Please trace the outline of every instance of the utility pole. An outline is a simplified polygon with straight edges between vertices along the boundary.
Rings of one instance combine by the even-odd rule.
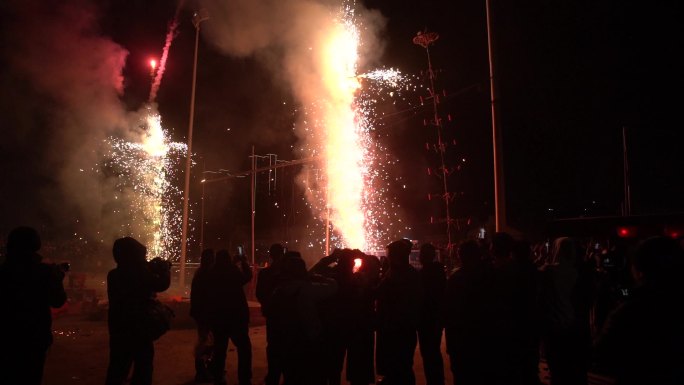
[[[631,194],[629,180],[629,171],[628,156],[626,138],[626,127],[623,126],[622,129],[623,151],[623,179],[624,197],[623,212],[623,216],[631,216]]]
[[[250,156],[251,160],[249,170],[236,173],[232,173],[227,170],[222,169],[217,172],[213,171],[205,171],[205,173],[215,174],[222,173],[225,175],[216,178],[206,179],[202,183],[209,183],[227,180],[234,178],[241,178],[250,175],[251,209],[251,238],[252,264],[256,264],[255,255],[256,244],[255,241],[255,225],[256,203],[256,177],[259,172],[270,172],[280,168],[309,163],[319,160],[318,156],[289,161],[279,160],[276,162],[270,162],[268,166],[258,167],[257,158],[266,158],[273,159],[272,154],[265,156],[255,155],[255,146],[252,146],[252,152]]]
[[[200,23],[208,19],[205,9],[194,13],[192,21],[196,29],[193,66],[190,111],[185,173],[182,224],[181,245],[180,268],[180,273],[179,284],[182,291],[185,291],[185,276],[187,253],[187,249],[189,210],[189,197],[192,148],[193,129],[196,86],[197,60],[198,56],[198,45],[199,39]]]
[[[205,193],[206,179],[203,178],[201,181],[202,186],[201,207],[201,214],[200,233],[199,246],[200,254],[204,249],[204,233],[205,211]],[[203,177],[206,170],[206,163],[207,162],[203,161]]]
[[[251,250],[252,266],[256,265],[255,264],[255,222],[256,186],[256,164],[255,147],[253,144],[252,148],[251,163]]]
[[[502,141],[499,123],[498,98],[495,75],[495,65],[493,45],[493,35],[491,25],[491,13],[490,0],[485,0],[486,10],[486,20],[488,43],[489,73],[490,79],[490,92],[491,110],[492,132],[493,158],[494,191],[495,211],[495,231],[504,231],[506,227],[505,194],[502,149]]]

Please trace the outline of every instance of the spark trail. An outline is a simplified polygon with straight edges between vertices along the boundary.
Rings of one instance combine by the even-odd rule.
[[[169,51],[172,43],[177,34],[176,28],[177,30],[178,24],[177,18],[176,16],[169,25],[169,29],[166,36],[165,46],[164,46],[158,69],[156,72],[151,88],[150,93],[148,100],[149,103],[155,103],[157,95],[166,67]]]

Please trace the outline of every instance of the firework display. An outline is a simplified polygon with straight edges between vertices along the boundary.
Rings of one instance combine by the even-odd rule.
[[[111,149],[103,166],[111,176],[116,177],[116,190],[127,197],[123,202],[132,202],[132,204],[114,208],[125,219],[118,230],[122,234],[130,234],[144,242],[148,246],[148,258],[160,257],[171,260],[178,255],[180,230],[179,206],[181,191],[172,183],[175,171],[186,150],[186,144],[170,142],[166,131],[162,128],[160,115],[151,107],[147,107],[147,113],[140,125],[142,134],[140,143],[110,137],[109,144]]]
[[[323,75],[320,99],[302,110],[303,118],[295,129],[303,131],[307,138],[299,149],[304,156],[320,157],[318,164],[306,166],[300,176],[300,183],[304,188],[308,206],[322,222],[330,225],[333,231],[330,240],[333,246],[374,250],[381,249],[386,240],[409,228],[402,223],[399,205],[390,197],[389,188],[391,183],[386,168],[395,162],[374,134],[376,120],[374,105],[381,99],[396,97],[412,86],[397,69],[378,69],[362,74],[358,74],[359,50],[361,45],[359,29],[355,19],[353,6],[345,6],[335,19],[319,52],[320,71]],[[309,248],[318,240],[325,242],[325,226],[322,231],[313,228]]]
[[[331,246],[375,250],[382,249],[387,240],[405,234],[410,228],[403,223],[400,206],[390,192],[404,183],[397,177],[392,177],[388,169],[398,162],[383,145],[378,129],[382,126],[382,118],[376,110],[377,104],[391,102],[416,89],[409,78],[396,69],[379,69],[359,71],[363,24],[356,19],[353,2],[330,14],[329,26],[315,39],[317,43],[310,53],[313,70],[320,75],[307,98],[300,98],[302,103],[297,112],[299,119],[293,128],[301,139],[296,148],[296,155],[316,160],[304,165],[297,179],[304,192],[306,204],[319,224],[309,226],[309,239],[303,243],[312,249],[329,241]],[[153,80],[148,103],[138,124],[139,140],[110,139],[108,144],[111,148],[102,167],[116,177],[116,191],[126,196],[125,202],[133,202],[132,207],[121,206],[112,208],[123,217],[116,232],[136,236],[149,245],[149,257],[177,258],[180,248],[182,192],[178,186],[178,169],[187,147],[181,143],[172,143],[162,126],[155,102],[165,68],[170,46],[175,36],[178,23],[174,20],[169,26],[161,60],[152,67]]]

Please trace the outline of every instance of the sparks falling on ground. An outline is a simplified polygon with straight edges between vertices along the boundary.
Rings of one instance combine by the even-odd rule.
[[[323,159],[317,170],[314,166],[306,168],[300,177],[305,187],[309,207],[324,221],[329,219],[334,230],[330,238],[333,247],[349,247],[364,250],[379,250],[391,238],[396,236],[396,230],[402,231],[408,229],[401,222],[397,204],[389,197],[386,167],[392,163],[382,145],[373,139],[375,117],[373,107],[380,94],[393,93],[405,86],[401,73],[396,70],[378,70],[358,75],[360,36],[355,20],[353,7],[346,5],[334,23],[320,53],[322,80],[322,95],[316,105],[306,107],[301,125],[309,139],[302,151],[310,156],[319,156]]]
[[[125,218],[127,223],[121,225],[119,233],[136,237],[148,247],[148,258],[161,257],[165,259],[172,259],[179,255],[179,205],[181,193],[171,182],[175,168],[185,154],[186,146],[182,143],[173,143],[168,140],[167,134],[161,125],[161,118],[152,107],[147,107],[147,114],[140,124],[142,135],[140,142],[131,142],[110,137],[111,151],[105,164],[107,171],[117,177],[117,189],[122,195],[122,206],[113,208]]]

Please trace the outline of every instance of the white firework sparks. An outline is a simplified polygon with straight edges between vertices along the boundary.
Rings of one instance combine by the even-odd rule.
[[[187,146],[183,143],[174,143],[169,141],[166,131],[162,128],[160,115],[149,106],[148,113],[141,125],[142,135],[140,142],[132,142],[110,137],[111,150],[104,165],[107,171],[117,178],[116,189],[127,198],[121,200],[123,207],[113,207],[127,220],[120,224],[119,233],[135,236],[148,246],[148,258],[160,257],[170,260],[178,255],[180,219],[178,205],[182,194],[173,183],[175,166],[185,153]]]

